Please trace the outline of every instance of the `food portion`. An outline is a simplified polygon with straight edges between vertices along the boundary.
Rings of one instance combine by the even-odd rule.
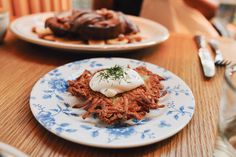
[[[107,97],[113,97],[120,93],[126,92],[136,88],[144,84],[144,81],[140,75],[134,70],[127,67],[128,68],[123,68],[119,66],[114,66],[114,67],[99,71],[94,74],[89,83],[90,88],[94,91],[100,92],[101,93]]]
[[[141,66],[134,69],[127,67],[122,67],[117,65],[110,68],[100,70],[94,73],[86,70],[75,80],[68,80],[69,85],[68,92],[69,92],[84,102],[73,106],[75,108],[81,108],[87,111],[82,117],[84,119],[91,116],[96,116],[102,121],[107,124],[114,124],[123,122],[127,120],[134,119],[140,120],[144,118],[147,113],[152,109],[164,107],[164,105],[158,104],[159,98],[165,95],[167,93],[163,91],[163,86],[160,81],[164,80],[163,78],[155,74],[150,71],[145,67]]]
[[[62,17],[55,16],[50,18],[46,19],[45,24],[45,29],[40,30],[34,27],[33,30],[40,38],[47,40],[58,40],[58,38],[62,38],[74,40],[79,40],[85,43],[90,44],[120,44],[138,42],[142,40],[141,36],[139,34],[139,30],[138,26],[125,16],[123,13],[105,9],[100,9],[102,10],[88,11],[78,10],[72,11],[71,15]]]

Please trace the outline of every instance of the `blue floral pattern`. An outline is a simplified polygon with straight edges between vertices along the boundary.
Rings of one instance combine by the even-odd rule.
[[[59,78],[55,78],[53,77],[53,78],[49,80],[45,80],[45,79],[40,82],[42,84],[44,84],[46,81],[48,85],[48,89],[47,90],[43,90],[44,93],[42,97],[44,99],[52,99],[50,98],[54,97],[59,100],[62,101],[64,100],[62,96],[60,96],[61,93],[65,93],[67,91],[68,85],[67,81],[65,79]],[[54,75],[52,72],[48,74],[51,76],[55,76]]]
[[[39,122],[48,129],[52,129],[54,127],[57,133],[59,134],[63,132],[69,132],[69,133],[77,131],[77,129],[70,128],[70,124],[68,123],[58,123],[55,118],[62,110],[61,107],[57,106],[61,109],[59,110],[55,109],[51,109],[50,111],[45,110],[45,106],[44,108],[43,105],[37,104],[33,104],[38,110],[39,111],[37,116],[36,117]]]
[[[161,67],[137,60],[117,58],[95,58],[70,63],[53,70],[40,79],[35,85],[29,98],[32,112],[38,121],[46,128],[57,135],[72,141],[80,143],[87,143],[99,147],[131,147],[137,145],[142,145],[142,143],[150,143],[149,140],[156,142],[160,140],[164,137],[168,137],[176,133],[178,126],[185,126],[193,116],[195,103],[192,93],[188,86],[178,77],[167,70]],[[72,75],[77,74],[85,69],[96,69],[114,65],[117,64],[124,66],[125,65],[129,65],[132,67],[141,66],[145,66],[150,70],[161,75],[166,79],[163,82],[165,89],[168,93],[168,97],[160,103],[165,105],[166,107],[157,111],[158,116],[148,117],[148,116],[141,120],[133,119],[127,122],[113,126],[110,126],[97,124],[98,120],[95,116],[89,119],[83,120],[80,115],[84,113],[82,109],[75,109],[71,108],[78,100],[67,92],[68,85],[67,80],[73,78]]]
[[[139,133],[141,139],[150,138],[155,138],[155,133],[153,132],[149,129],[143,130],[145,131],[137,132],[137,131],[134,126],[130,126],[126,124],[122,124],[124,125],[118,125],[106,127],[106,132],[108,135],[107,142],[110,143],[111,143],[117,140],[124,138],[126,138],[135,134]],[[88,131],[91,137],[92,136],[94,138],[98,137],[100,135],[99,133],[101,129],[102,128],[97,127],[93,127],[88,125],[81,125],[80,127]],[[170,126],[169,125],[165,123],[166,126]],[[164,126],[164,121],[163,124]]]
[[[136,125],[141,125],[145,124],[150,121],[152,120],[149,118],[145,118],[141,120],[133,119],[132,122]]]
[[[143,139],[147,138],[152,139],[156,137],[154,132],[153,132],[149,129],[145,130],[141,133],[141,138]]]
[[[80,127],[88,131],[93,138],[97,137],[98,135],[99,137],[99,132],[100,128],[96,127],[94,127],[87,125],[80,125]]]
[[[61,78],[57,79],[58,78],[54,78],[52,79],[48,82],[49,88],[50,88],[58,92],[63,93],[67,91],[68,86],[67,81]]]
[[[130,136],[136,132],[135,128],[132,126],[125,126],[123,127],[111,127],[107,128],[107,132],[109,135],[108,139],[108,143],[110,143],[114,141],[115,140],[119,140],[121,138],[126,138]]]
[[[61,72],[57,69],[53,70],[47,74],[51,75],[49,76],[54,76],[58,77],[61,76]]]
[[[166,127],[171,127],[171,124],[167,123],[165,120],[163,120],[161,121],[160,122],[158,126],[161,128]]]
[[[169,111],[165,114],[169,115],[173,115],[173,118],[176,120],[178,120],[180,116],[182,116],[189,115],[187,116],[192,117],[193,109],[195,109],[191,106],[187,106],[187,110],[185,107],[186,106],[181,105],[180,104],[178,108],[177,108],[173,101],[171,102],[169,102],[168,105]]]
[[[185,88],[179,84],[173,87],[168,86],[164,89],[170,94],[172,94],[172,93],[176,95],[177,96],[181,94],[185,94],[187,97],[189,94],[189,90]]]

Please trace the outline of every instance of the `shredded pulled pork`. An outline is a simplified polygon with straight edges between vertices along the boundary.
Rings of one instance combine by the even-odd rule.
[[[86,70],[74,81],[68,80],[69,85],[68,92],[82,100],[83,100],[83,104],[77,104],[72,107],[77,108],[82,108],[87,111],[82,117],[84,119],[94,114],[102,121],[108,124],[113,124],[121,122],[127,120],[132,119],[136,119],[141,120],[151,109],[155,109],[163,107],[163,105],[159,105],[158,102],[159,98],[167,93],[165,92],[161,93],[160,91],[163,89],[163,85],[160,82],[163,78],[158,75],[154,74],[146,68],[142,66],[133,69],[137,72],[144,78],[145,84],[134,89],[130,91],[119,94],[115,97],[109,98],[98,92],[96,92],[90,89],[89,84],[93,74]]]

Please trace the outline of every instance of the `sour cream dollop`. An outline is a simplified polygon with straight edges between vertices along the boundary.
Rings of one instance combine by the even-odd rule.
[[[118,94],[121,93],[134,89],[144,84],[144,80],[143,79],[135,70],[129,68],[117,67],[119,66],[115,67],[115,68],[114,67],[106,69],[100,71],[94,74],[94,75],[90,81],[89,84],[90,88],[94,91],[100,92],[101,93],[107,97],[113,97]],[[118,71],[116,74],[116,71],[111,71],[115,69],[116,70]],[[117,74],[119,74],[118,76],[117,78]]]

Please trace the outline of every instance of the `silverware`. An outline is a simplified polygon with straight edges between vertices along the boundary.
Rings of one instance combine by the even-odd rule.
[[[221,66],[225,66],[231,64],[231,61],[223,59],[222,61],[215,62],[215,64]]]
[[[215,65],[213,60],[206,46],[206,42],[204,36],[198,35],[197,34],[194,38],[197,44],[199,49],[198,52],[200,59],[203,69],[204,75],[207,77],[213,77],[215,74]]]
[[[209,43],[211,47],[215,53],[216,55],[214,61],[216,65],[223,66],[228,65],[232,62],[231,61],[224,59],[223,58],[222,54],[219,48],[219,42],[217,40],[213,39],[212,38],[209,42]]]

